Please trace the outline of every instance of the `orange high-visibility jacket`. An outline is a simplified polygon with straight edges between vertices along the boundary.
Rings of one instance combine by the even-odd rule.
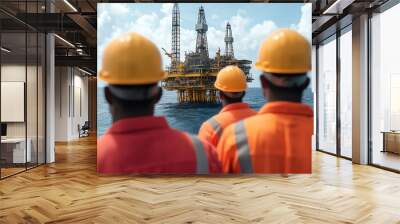
[[[114,122],[104,135],[98,140],[97,147],[97,169],[99,173],[112,174],[146,173],[197,174],[220,173],[221,169],[215,149],[211,144],[192,135],[170,128],[164,117],[144,116],[145,117],[130,118],[124,119]]]
[[[307,105],[299,103],[285,102],[269,102],[261,108],[258,115],[251,117],[229,126],[225,130],[219,142],[217,149],[218,156],[222,164],[223,173],[311,173],[312,151],[311,145],[313,130],[313,110]]]
[[[208,121],[204,122],[199,130],[198,136],[203,139],[206,140],[215,146],[217,146],[220,137],[224,129],[228,126],[238,121],[249,117],[257,114],[256,110],[251,109],[247,103],[234,103],[225,106],[218,114],[212,117]]]

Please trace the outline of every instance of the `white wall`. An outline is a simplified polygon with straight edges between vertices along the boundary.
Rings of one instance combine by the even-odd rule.
[[[25,64],[23,65],[15,64],[1,65],[1,81],[4,82],[25,82],[26,69]],[[25,126],[24,122],[10,122],[12,123],[7,123],[8,128],[7,133],[9,137],[25,137]],[[28,70],[32,70],[32,67],[28,67]],[[7,110],[7,108],[1,108],[1,110]]]
[[[36,162],[37,157],[40,163],[44,163],[44,149],[45,145],[44,134],[45,134],[44,127],[45,123],[44,116],[44,86],[42,68],[41,66],[31,65],[26,66],[25,64],[12,63],[14,64],[3,64],[1,67],[1,82],[24,82],[26,85],[26,107],[24,102],[22,107],[19,112],[27,115],[27,119],[21,122],[6,122],[7,126],[7,137],[12,138],[25,138],[26,135],[29,140],[30,148],[31,148],[32,162]],[[13,113],[10,107],[2,107],[1,110]],[[25,89],[19,90],[20,94],[24,94]],[[2,98],[7,96],[2,95]]]
[[[24,65],[12,64],[14,65],[8,64],[10,65],[2,65],[1,68],[1,81],[14,81],[25,82],[26,67]],[[10,122],[12,123],[7,123],[7,137],[25,137],[25,122]],[[8,108],[1,108],[1,110],[5,110]]]
[[[68,112],[69,105],[68,101],[70,100],[68,95],[69,89],[70,80],[69,73],[69,69],[66,67],[56,67],[55,70],[55,141],[67,141],[68,139],[69,126],[68,124],[69,110]]]
[[[24,122],[25,120],[24,116],[24,112],[25,104],[24,106],[25,98],[25,82],[7,82],[1,81],[1,108],[5,108],[1,110],[1,122]]]
[[[78,128],[78,124],[83,125],[88,119],[88,78],[81,72],[78,69],[70,67],[56,67],[56,79],[55,86],[56,84],[55,99],[55,123],[56,127],[55,138],[56,141],[68,141],[76,139],[79,137]]]
[[[81,99],[80,97],[81,103],[81,107],[82,112],[76,111],[75,115],[76,118],[74,126],[77,127],[78,123],[82,126],[85,122],[89,120],[89,100],[88,81],[88,77],[83,75],[85,74],[79,71],[79,75],[75,75],[75,86],[79,87],[81,91]],[[78,136],[78,132],[77,128],[75,128],[76,134],[74,135]]]
[[[27,88],[27,106],[32,107],[29,109],[27,109],[28,127],[28,138],[30,133],[30,129],[32,128],[36,131],[36,123],[37,117],[36,113],[33,113],[32,106],[35,112],[36,110],[37,101],[36,96],[36,80],[33,80],[32,75],[36,76],[36,66],[28,66],[16,64],[6,64],[1,66],[1,81],[7,82],[8,81],[13,82],[17,81],[18,82],[22,82],[26,83],[26,72],[28,72],[28,81],[29,87],[35,86],[32,88]],[[7,133],[8,137],[25,137],[25,130],[26,122],[7,122]],[[1,110],[7,110],[7,108],[1,108]]]

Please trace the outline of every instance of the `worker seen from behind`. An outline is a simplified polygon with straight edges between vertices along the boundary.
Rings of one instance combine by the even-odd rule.
[[[283,174],[296,173],[311,173],[311,139],[313,132],[313,111],[309,106],[301,103],[302,94],[310,82],[307,73],[311,68],[310,44],[301,34],[289,29],[280,29],[271,34],[262,44],[256,64],[256,68],[262,71],[260,78],[264,96],[269,100],[255,116],[245,119],[226,128],[219,142],[217,150],[222,166],[223,172],[244,173],[279,173]]]
[[[99,173],[115,174],[138,173],[174,173],[203,174],[220,172],[220,165],[214,147],[206,141],[169,127],[165,118],[154,116],[154,106],[161,98],[162,90],[157,83],[165,77],[165,73],[162,69],[162,64],[160,52],[152,42],[137,33],[129,33],[111,41],[105,49],[99,78],[109,84],[105,89],[105,97],[109,105],[113,121],[112,125],[98,141],[97,168]]]
[[[203,123],[199,131],[199,137],[205,139],[215,146],[217,146],[220,137],[225,127],[238,121],[257,114],[256,110],[251,109],[248,104],[242,102],[247,88],[247,83],[246,76],[240,68],[236,66],[227,66],[218,72],[214,87],[219,90],[219,97],[223,107],[219,113]]]

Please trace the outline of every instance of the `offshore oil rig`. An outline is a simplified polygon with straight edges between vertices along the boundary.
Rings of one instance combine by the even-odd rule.
[[[207,38],[207,33],[208,27],[206,21],[205,12],[203,6],[199,9],[197,22],[195,26],[197,35],[195,52],[185,53],[185,60],[181,63],[180,56],[180,11],[177,3],[174,3],[172,14],[172,48],[169,54],[163,47],[164,52],[171,60],[171,64],[167,68],[167,78],[162,81],[162,87],[167,90],[177,90],[177,94],[178,102],[183,103],[218,103],[217,91],[213,85],[215,81],[217,73],[223,68],[228,65],[235,65],[241,68],[247,76],[247,81],[250,82],[254,79],[249,73],[252,61],[248,60],[239,60],[234,57],[233,42],[234,40],[232,34],[231,25],[227,22],[226,27],[224,42],[225,40],[225,51],[223,55],[219,48],[214,58],[209,57]]]

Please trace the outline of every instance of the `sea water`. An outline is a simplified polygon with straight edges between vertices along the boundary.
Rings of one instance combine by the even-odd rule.
[[[161,100],[156,106],[156,115],[166,117],[170,126],[177,129],[189,132],[196,135],[202,123],[221,110],[221,104],[193,104],[185,103],[180,105],[177,101],[177,95],[175,91],[163,91],[163,95]],[[98,88],[97,108],[98,130],[98,134],[99,136],[103,134],[111,124],[111,115],[106,101],[104,97],[104,88]],[[260,88],[249,88],[244,98],[244,102],[249,103],[250,107],[258,111],[266,102],[264,97]],[[307,88],[303,95],[303,102],[313,107],[313,96],[311,89]]]

